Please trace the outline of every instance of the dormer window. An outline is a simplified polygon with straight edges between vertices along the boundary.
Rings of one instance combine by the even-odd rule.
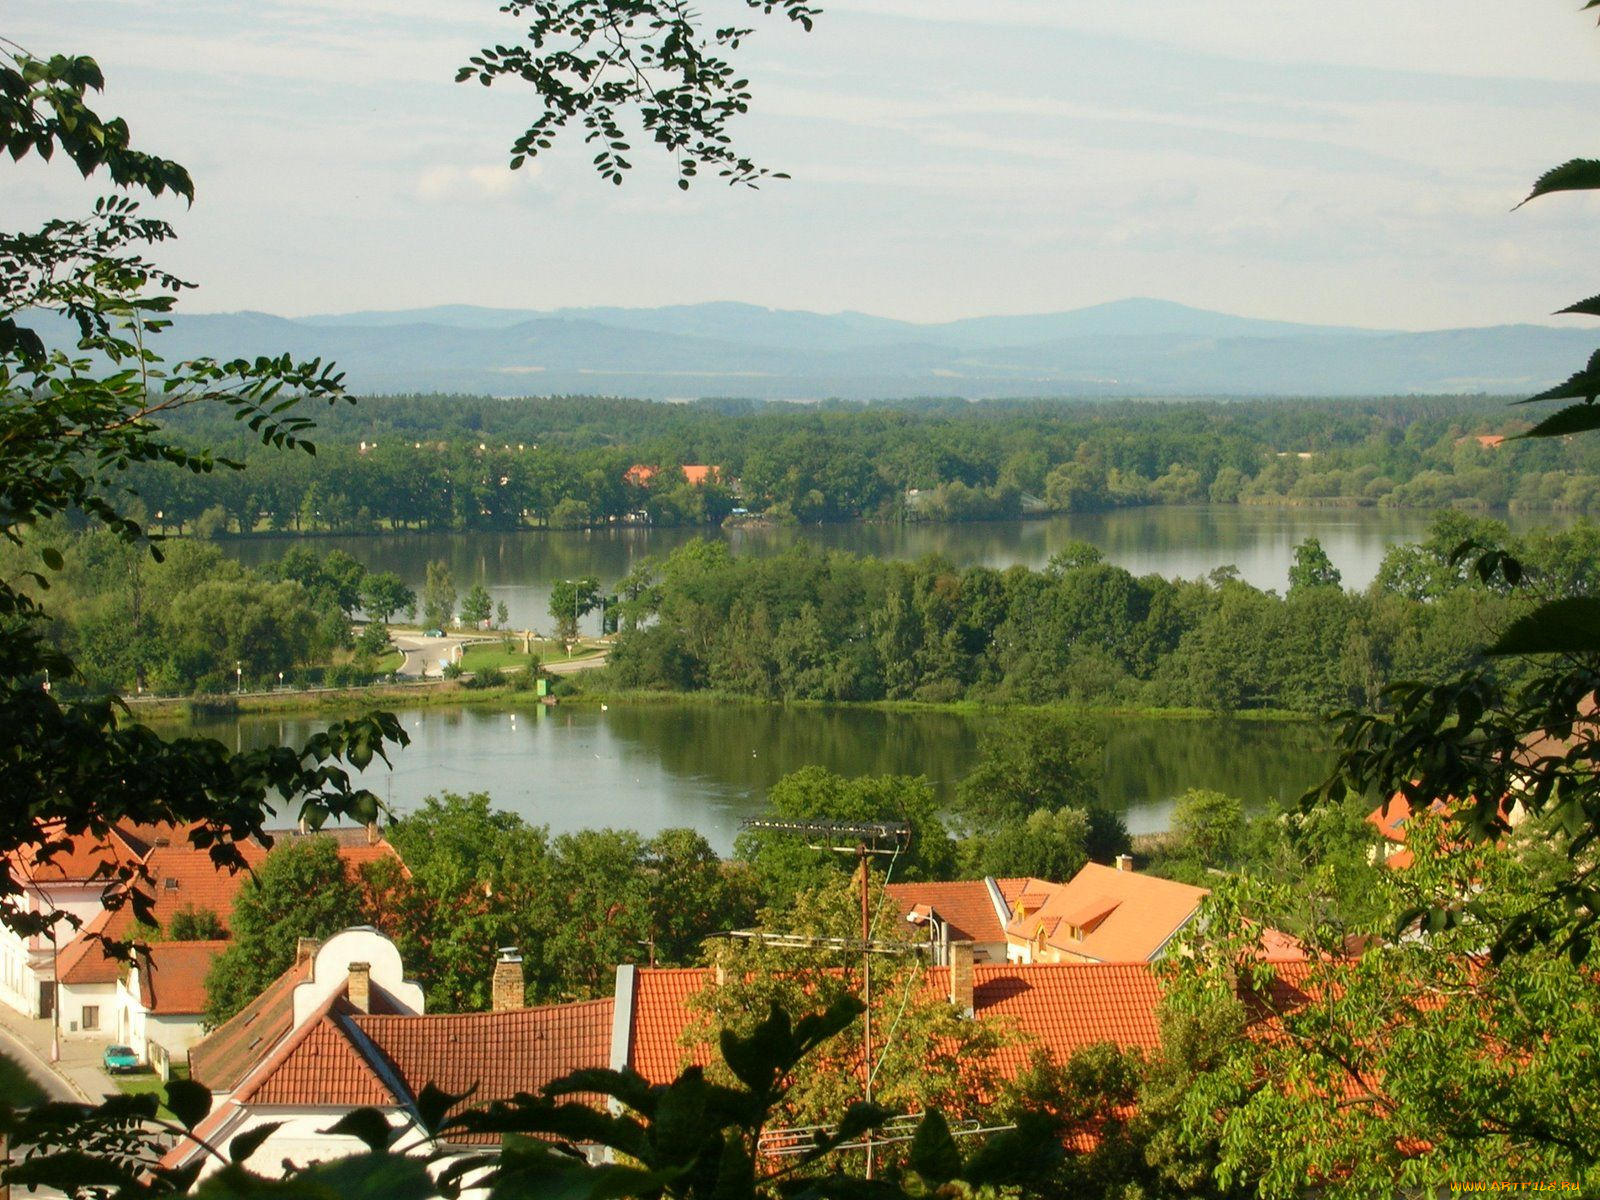
[[[163,882],[163,886],[166,891],[175,891],[179,890],[179,882],[177,878],[173,877],[166,877]]]

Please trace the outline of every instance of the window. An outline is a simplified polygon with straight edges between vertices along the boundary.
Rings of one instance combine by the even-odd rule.
[[[86,1031],[99,1030],[99,1013],[98,1006],[83,1006],[81,1010],[81,1028]]]

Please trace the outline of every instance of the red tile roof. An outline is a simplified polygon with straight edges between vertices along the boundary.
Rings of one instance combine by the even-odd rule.
[[[694,1055],[679,1042],[692,1017],[686,1001],[712,978],[712,971],[696,968],[641,968],[636,971],[627,1064],[652,1083],[668,1083],[685,1067],[695,1060],[705,1061],[705,1055]]]
[[[115,879],[118,869],[135,865],[149,847],[138,834],[140,827],[128,829],[113,825],[103,836],[90,832],[68,833],[64,821],[42,821],[37,828],[44,841],[37,844],[26,844],[4,857],[4,864],[16,882],[22,884],[87,883],[102,879],[109,883]]]
[[[336,997],[318,1014],[312,1016],[284,1043],[234,1097],[238,1102],[302,1107],[331,1106],[392,1106],[403,1102],[360,1047],[349,1026],[336,1015],[339,1009],[348,1007]]]
[[[152,943],[141,957],[139,976],[140,1000],[147,1012],[163,1015],[190,1015],[203,1013],[208,1005],[205,981],[212,962],[229,944],[222,940]]]
[[[310,976],[311,958],[306,957],[284,972],[257,997],[189,1050],[190,1077],[216,1092],[232,1091],[252,1067],[269,1053],[290,1029],[293,1019],[293,993],[296,986]]]
[[[56,975],[61,983],[72,987],[115,982],[121,976],[122,964],[121,959],[107,954],[105,945],[98,935],[104,935],[114,915],[110,910],[102,910],[69,942],[58,951],[56,958]]]
[[[898,906],[903,917],[908,917],[914,910],[925,907],[949,926],[951,941],[969,940],[979,943],[999,943],[1005,940],[1003,920],[996,912],[985,880],[968,881],[888,884],[885,889],[886,895]],[[995,879],[1007,905],[1013,905],[1030,881],[1023,878]]]
[[[1157,954],[1177,930],[1190,919],[1208,894],[1208,890],[1129,870],[1089,863],[1068,884],[1048,886],[1048,891],[1036,894],[1031,886],[1021,900],[1029,906],[1025,916],[1008,923],[1007,935],[1024,942],[1035,941],[1042,924],[1048,946],[1098,962],[1146,962]]]
[[[614,1000],[606,999],[490,1013],[420,1015],[354,1015],[348,1019],[369,1041],[392,1074],[413,1098],[429,1083],[451,1093],[472,1092],[459,1108],[477,1106],[525,1092],[536,1094],[553,1081],[577,1070],[609,1067]]]
[[[1124,1048],[1151,1049],[1158,1044],[1160,987],[1151,967],[1143,963],[974,964],[974,1013],[978,1019],[1012,1022],[1025,1035],[1022,1041],[997,1051],[990,1070],[1009,1076],[1022,1068],[1035,1048],[1043,1048],[1060,1061],[1082,1047],[1110,1041]],[[689,1063],[709,1061],[709,1046],[688,1048],[680,1043],[694,1016],[686,1000],[710,982],[712,971],[700,969],[640,969],[636,970],[627,1064],[652,1083],[668,1083]],[[934,997],[948,996],[949,968],[927,968],[923,981],[925,993]]]

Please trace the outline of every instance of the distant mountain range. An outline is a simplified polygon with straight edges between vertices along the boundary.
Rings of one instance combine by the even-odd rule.
[[[1188,395],[1350,395],[1483,392],[1513,393],[1537,391],[1579,369],[1600,338],[1588,330],[1519,325],[1416,333],[1294,324],[1235,316],[1139,297],[1056,314],[973,318],[940,324],[916,324],[857,313],[819,314],[724,302],[648,309],[596,308],[537,311],[459,306],[286,318],[251,312],[178,317],[160,342],[165,357],[249,357],[281,353],[336,360],[357,393],[613,394],[666,400],[718,396],[795,400],[840,398]]]

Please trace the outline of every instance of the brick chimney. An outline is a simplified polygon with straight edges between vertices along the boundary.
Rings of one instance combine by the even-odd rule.
[[[371,1010],[371,995],[370,964],[365,962],[351,962],[348,966],[348,999],[351,1005],[360,1012],[368,1014]]]
[[[963,1017],[971,1018],[974,1014],[974,954],[972,941],[956,941],[949,944],[950,967],[950,1000]]]
[[[493,1012],[502,1012],[519,1010],[525,1007],[525,983],[522,959],[517,947],[502,947],[499,951],[492,978],[491,989],[491,1007]]]
[[[376,845],[380,839],[379,825],[376,817],[366,824],[367,845]]]
[[[1134,861],[1132,856],[1128,854],[1119,854],[1115,860],[1116,870],[1132,873],[1134,870]]]

